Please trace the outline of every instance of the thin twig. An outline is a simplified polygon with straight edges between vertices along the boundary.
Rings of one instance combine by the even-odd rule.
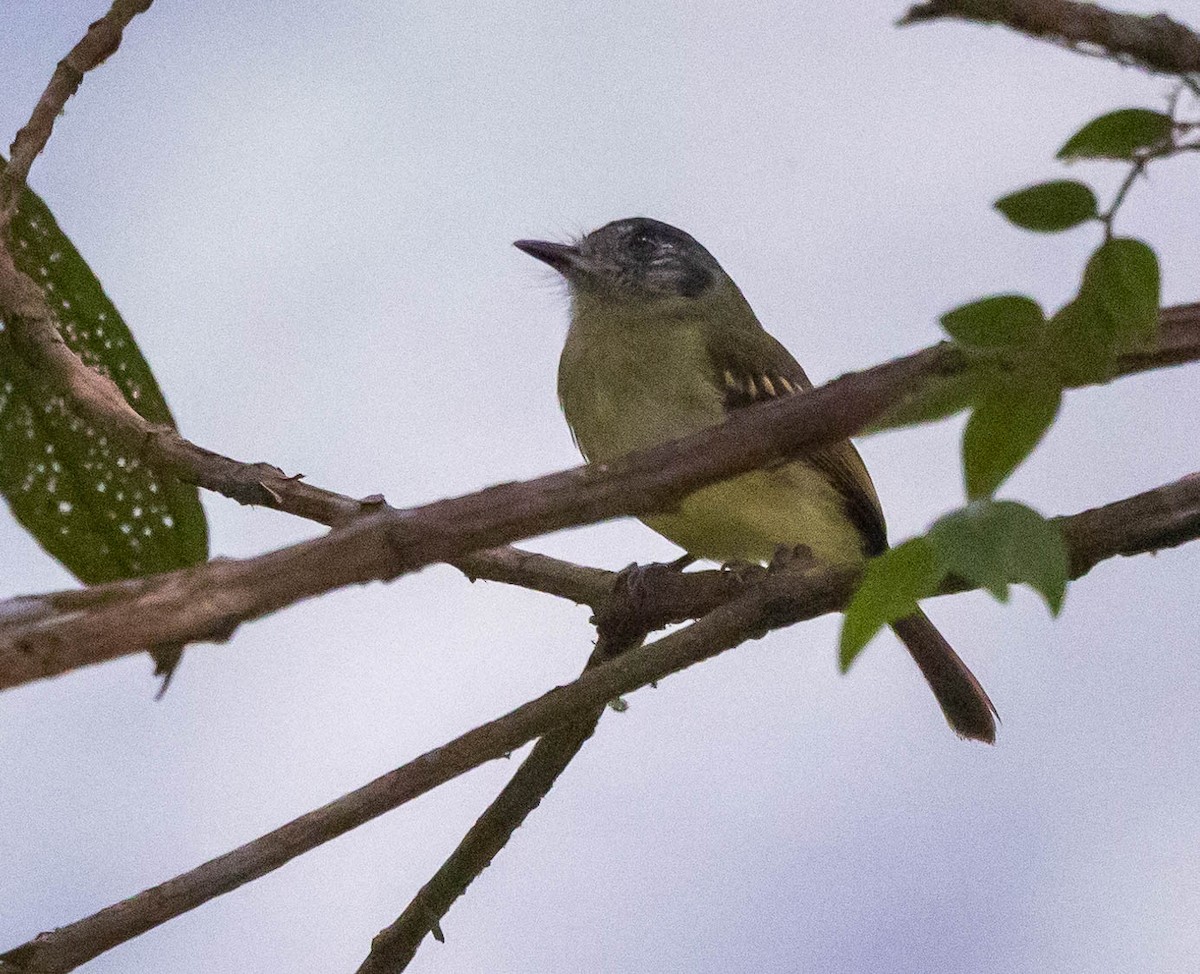
[[[578,714],[541,737],[508,783],[478,819],[431,879],[421,888],[398,918],[373,939],[369,953],[356,974],[398,974],[407,967],[427,934],[442,942],[441,920],[472,883],[487,868],[528,816],[537,808],[595,730],[604,711],[602,707]],[[586,665],[584,673],[640,643],[642,638],[616,639],[601,629],[598,642]]]
[[[1200,35],[1164,14],[1150,16],[1113,12],[1094,4],[1063,0],[931,0],[913,6],[897,23],[903,26],[947,18],[963,19],[988,24],[1001,24],[1026,34],[1087,54],[1099,51],[1109,58],[1156,72],[1179,75],[1200,72]]]
[[[110,10],[99,20],[91,24],[86,34],[57,65],[27,124],[18,132],[11,146],[8,169],[0,176],[0,236],[7,227],[15,211],[32,163],[50,138],[55,121],[67,102],[77,91],[86,73],[103,63],[119,47],[124,29],[134,17],[148,9],[154,0],[114,0]]]
[[[1128,194],[1138,178],[1146,174],[1151,162],[1192,151],[1192,145],[1179,143],[1178,134],[1191,128],[1188,124],[1177,122],[1176,117],[1180,98],[1185,88],[1184,84],[1175,86],[1169,97],[1167,113],[1172,120],[1172,128],[1167,138],[1160,144],[1137,152],[1109,207],[1098,216],[1103,225],[1106,241],[1113,239],[1115,217],[1125,203]]]
[[[452,905],[487,867],[529,815],[535,810],[595,730],[605,708],[597,707],[549,730],[538,740],[513,777],[470,829],[450,856],[416,895],[397,919],[374,938],[368,955],[358,969],[357,974],[393,974],[404,970],[427,935],[443,940],[440,923]]]
[[[578,715],[594,712],[608,701],[730,649],[755,635],[842,608],[857,582],[854,569],[823,569],[797,564],[763,576],[736,599],[714,610],[691,626],[597,666],[566,686],[560,687],[425,754],[380,778],[255,840],[164,883],[108,907],[91,916],[40,936],[0,956],[0,960],[27,972],[61,974],[138,935],[269,872],[300,855],[488,761],[497,759]],[[1167,486],[1066,519],[1062,525],[1071,553],[1072,577],[1077,577],[1105,558],[1161,549],[1200,537],[1200,475],[1192,475]]]
[[[514,776],[467,833],[448,859],[422,888],[396,920],[373,938],[369,954],[357,970],[357,974],[391,974],[405,970],[427,934],[443,941],[440,922],[452,905],[493,860],[524,821],[538,806],[595,730],[604,708],[597,707],[550,730],[539,739]]]
[[[810,452],[860,431],[937,383],[965,375],[970,366],[961,350],[945,344],[861,372],[850,373],[818,389],[743,410],[720,426],[627,456],[610,464],[585,466],[519,483],[511,483],[408,510],[380,509],[362,514],[321,537],[244,560],[218,560],[148,579],[136,598],[107,602],[89,612],[0,625],[0,689],[158,646],[227,639],[240,624],[339,587],[394,578],[437,561],[460,561],[473,552],[562,528],[663,509],[694,489],[739,473]],[[1200,358],[1200,304],[1164,310],[1157,348],[1120,359],[1124,374]]]

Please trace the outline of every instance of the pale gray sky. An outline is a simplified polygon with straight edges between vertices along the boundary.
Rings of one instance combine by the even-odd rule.
[[[1167,82],[994,30],[951,25],[896,31],[903,3],[244,3],[159,1],[70,104],[32,178],[138,336],[186,436],[237,458],[269,460],[331,488],[409,505],[576,463],[553,393],[566,301],[547,271],[509,246],[516,237],[568,235],[625,215],[646,214],[687,228],[723,262],[767,324],[819,381],[935,342],[940,312],[983,293],[1019,288],[1054,306],[1071,294],[1094,233],[1038,237],[1012,229],[989,206],[1001,193],[1063,173],[1052,154],[1083,121],[1114,107],[1161,104]],[[987,686],[1004,719],[995,749],[954,739],[904,652],[888,637],[872,645],[847,679],[836,675],[834,618],[790,629],[630,697],[630,712],[610,716],[551,796],[443,924],[447,944],[426,943],[413,972],[562,971],[1177,972],[1199,964],[1200,684],[1195,665],[1200,548],[1105,563],[1071,591],[1058,622],[1025,590],[1006,608],[979,594],[937,601],[928,610]],[[0,695],[0,947],[8,947],[222,853],[576,674],[591,645],[586,609],[434,569],[392,584],[339,593],[245,627],[228,646],[191,649],[166,699],[156,704],[148,658],[132,658]],[[351,971],[516,766],[495,763],[93,962],[90,972]],[[1169,481],[1195,468],[1196,373],[1185,368],[1069,395],[1059,425],[1001,493],[1050,513],[1071,512]],[[98,0],[0,0],[0,139],[12,138],[59,59],[107,4]],[[861,442],[898,540],[961,501],[957,420]],[[1165,165],[1133,195],[1124,227],[1160,249],[1166,302],[1196,299],[1195,163]],[[248,555],[316,533],[315,526],[207,495],[214,555]],[[677,553],[632,521],[539,538],[537,549],[612,568]],[[9,519],[0,517],[1,595],[59,588],[71,582]],[[1077,167],[1110,192],[1119,169]]]

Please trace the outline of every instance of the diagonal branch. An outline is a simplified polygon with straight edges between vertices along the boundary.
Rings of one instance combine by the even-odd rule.
[[[637,515],[664,509],[698,487],[753,469],[809,453],[875,424],[940,383],[962,380],[972,366],[958,347],[941,344],[909,356],[842,377],[812,391],[746,409],[719,426],[633,454],[609,464],[585,466],[523,482],[510,483],[407,510],[384,508],[355,517],[319,538],[244,560],[219,560],[144,580],[138,597],[105,604],[80,615],[57,616],[31,624],[0,625],[0,689],[154,647],[227,639],[240,624],[339,587],[392,579],[435,562],[460,560],[474,552],[539,534],[623,515]],[[1122,374],[1200,358],[1200,303],[1164,310],[1158,349],[1120,360]]]
[[[843,608],[857,580],[853,569],[824,570],[798,565],[765,576],[732,601],[714,610],[693,625],[588,670],[573,683],[555,689],[501,717],[479,727],[340,798],[199,867],[69,925],[44,934],[0,956],[0,961],[27,972],[63,974],[109,949],[275,869],[299,855],[389,811],[479,765],[502,756],[575,717],[602,708],[607,701],[721,653],[763,632]],[[1170,485],[1066,519],[1062,524],[1071,552],[1072,575],[1077,576],[1105,558],[1175,545],[1200,537],[1200,475],[1194,474]]]
[[[398,918],[373,939],[370,952],[356,974],[398,974],[406,970],[427,934],[442,942],[440,919],[490,863],[551,789],[596,729],[602,709],[580,715],[542,735],[513,777],[430,880],[421,888]],[[721,571],[684,574],[665,565],[642,568],[636,588],[625,591],[625,598],[611,598],[597,608],[596,619],[601,641],[587,666],[595,666],[607,656],[606,642],[616,645],[669,624],[697,618],[736,597],[745,586],[742,575]],[[1072,554],[1071,577],[1080,577],[1094,567],[1102,550],[1128,554],[1181,544],[1195,528],[1195,515],[1177,498],[1152,492],[1071,517],[1055,519],[1067,540]],[[1113,530],[1115,524],[1144,526],[1142,532],[1127,533]],[[966,584],[951,582],[949,587],[966,588]]]
[[[539,804],[594,731],[604,708],[596,708],[551,729],[539,739],[516,773],[435,874],[421,889],[396,920],[373,938],[369,954],[357,970],[357,974],[395,974],[406,969],[427,934],[441,941],[440,921],[452,905],[492,861],[528,816]]]
[[[75,411],[157,472],[212,490],[244,503],[271,507],[328,525],[340,525],[365,513],[389,510],[380,494],[359,500],[306,484],[269,464],[240,462],[189,442],[170,427],[151,425],[126,403],[118,388],[104,375],[86,366],[60,338],[55,317],[37,284],[16,268],[0,233],[0,313],[6,320],[8,336],[15,349],[52,389],[65,397]],[[116,0],[107,15],[91,27],[87,35],[63,61],[27,124],[18,135],[0,189],[17,199],[33,159],[48,140],[56,114],[78,86],[83,72],[100,63],[117,48],[123,28],[136,13],[149,7],[151,0]],[[1165,311],[1159,351],[1144,362],[1125,362],[1127,372],[1200,358],[1200,304],[1173,309],[1183,314],[1173,325]],[[945,382],[966,370],[962,358],[944,348],[917,354],[933,357],[926,381],[934,381],[940,368]],[[473,577],[486,577],[493,568],[512,581],[511,566],[497,565],[482,553],[461,568]],[[785,412],[777,412],[778,422],[791,421]],[[771,410],[775,404],[765,404],[760,410]]]
[[[1132,63],[1154,72],[1180,75],[1200,72],[1200,35],[1164,14],[1149,16],[1114,12],[1094,4],[1064,0],[929,0],[913,6],[898,22],[902,26],[946,18],[956,18],[988,24],[1002,24],[1020,32],[1086,53],[1098,50],[1121,63]]]
[[[189,591],[211,599],[197,610],[120,631],[123,616],[115,601],[64,623],[42,611],[31,621],[31,600],[22,600],[17,628],[0,631],[0,688],[146,648],[227,637],[238,623],[340,585],[385,578],[440,560],[457,564],[469,577],[497,578],[595,604],[606,579],[584,569],[521,553],[478,550],[524,536],[669,503],[693,487],[760,464],[755,455],[768,459],[818,448],[822,441],[789,445],[771,425],[805,421],[805,412],[774,411],[774,420],[767,419],[769,404],[740,418],[754,443],[749,458],[737,458],[725,470],[695,472],[694,478],[656,491],[646,484],[641,497],[575,506],[548,496],[557,491],[572,492],[575,482],[590,480],[602,489],[613,484],[585,469],[522,485],[508,485],[465,498],[403,513],[387,506],[379,495],[358,500],[304,483],[267,463],[242,463],[189,442],[171,428],[152,425],[131,408],[109,378],[85,365],[60,338],[55,318],[37,284],[17,269],[0,239],[0,309],[11,345],[75,410],[156,471],[221,493],[243,503],[271,506],[328,525],[356,524],[346,532],[256,561],[255,570],[276,576],[266,592],[248,593],[259,579],[226,562],[152,581],[149,588],[106,588],[100,596],[108,601],[137,590],[148,607],[159,610]],[[150,0],[116,0],[108,15],[96,24],[62,65],[16,143],[4,185],[18,194],[31,161],[49,138],[54,115],[79,84],[70,78],[102,61],[119,44],[121,28]],[[881,417],[890,396],[893,406],[912,396],[921,384],[952,380],[966,371],[964,357],[944,345],[883,367],[881,398],[858,419],[843,427],[850,433]],[[1200,305],[1179,308],[1174,323],[1165,311],[1160,349],[1142,360],[1126,360],[1127,372],[1200,358]],[[486,523],[448,531],[442,518],[487,496],[497,506],[523,493],[543,492],[542,506],[555,514],[541,519],[536,502],[516,524]],[[348,557],[340,542],[360,538],[372,550]],[[711,446],[704,437],[674,445],[674,452]],[[309,566],[290,585],[279,577],[302,562]],[[664,446],[651,462],[666,460],[673,452]],[[80,650],[80,637],[95,640],[89,651]],[[824,443],[845,435],[833,431]],[[626,492],[637,489],[637,476]],[[493,510],[493,522],[504,520]]]
[[[87,368],[60,340],[56,322],[34,282],[16,272],[3,241],[3,232],[18,204],[32,164],[49,140],[56,119],[82,82],[83,76],[114,54],[131,19],[151,6],[153,0],[115,0],[107,14],[90,26],[84,37],[59,63],[31,116],[12,142],[9,163],[0,169],[0,313],[21,311],[30,320],[26,336],[40,351],[31,359],[82,413],[96,420],[116,439],[138,446],[137,452],[152,458],[157,470],[212,489],[248,504],[268,505],[330,526],[348,519],[364,510],[384,507],[381,496],[360,500],[308,485],[269,464],[239,462],[185,441],[173,428],[151,426],[125,403],[115,386],[102,375]],[[599,602],[610,581],[602,572],[512,549],[492,552],[477,552],[458,561],[457,566],[472,579],[483,578],[520,585],[583,602]]]
[[[405,969],[428,934],[442,942],[440,922],[453,904],[505,846],[513,834],[536,808],[594,732],[604,709],[600,707],[579,714],[546,732],[536,743],[513,777],[470,829],[447,860],[418,892],[397,919],[374,938],[368,955],[358,969],[357,974],[397,974]]]
[[[0,234],[5,230],[15,210],[32,164],[49,139],[56,119],[82,82],[85,74],[101,64],[116,51],[121,41],[124,29],[134,17],[148,9],[154,0],[114,0],[110,10],[99,20],[91,24],[86,34],[57,65],[27,124],[19,131],[10,148],[10,161],[7,171],[0,175]]]
[[[475,551],[567,527],[664,509],[694,489],[745,471],[808,453],[859,432],[940,383],[961,379],[971,367],[967,356],[954,345],[941,344],[895,361],[844,376],[814,390],[744,410],[720,426],[636,453],[609,464],[585,466],[523,482],[511,483],[408,510],[384,508],[349,520],[325,536],[244,560],[220,560],[146,579],[138,597],[104,604],[84,614],[0,627],[0,689],[157,646],[227,639],[240,624],[339,587],[394,578],[435,562],[459,560]],[[1121,361],[1123,374],[1200,358],[1200,303],[1165,311],[1158,350]]]
[[[593,734],[603,713],[603,707],[577,714],[541,736],[516,773],[478,819],[432,878],[421,888],[398,918],[373,939],[369,954],[356,974],[398,974],[408,966],[427,934],[442,942],[440,921],[471,884],[487,868],[528,816],[537,808],[564,771]],[[584,673],[643,642],[644,634],[615,635],[599,625],[599,638],[585,668]],[[609,602],[619,602],[632,592],[625,588]]]

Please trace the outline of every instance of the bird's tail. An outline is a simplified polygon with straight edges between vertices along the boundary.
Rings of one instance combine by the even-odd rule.
[[[919,611],[892,624],[893,630],[906,647],[930,686],[951,728],[962,737],[991,743],[995,740],[997,712],[980,683],[925,614]]]

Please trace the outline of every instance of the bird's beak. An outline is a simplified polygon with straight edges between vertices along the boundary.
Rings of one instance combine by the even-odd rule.
[[[586,269],[583,256],[577,246],[546,241],[534,240],[519,240],[514,242],[514,246],[533,257],[544,262],[565,276],[569,276],[571,272]]]

